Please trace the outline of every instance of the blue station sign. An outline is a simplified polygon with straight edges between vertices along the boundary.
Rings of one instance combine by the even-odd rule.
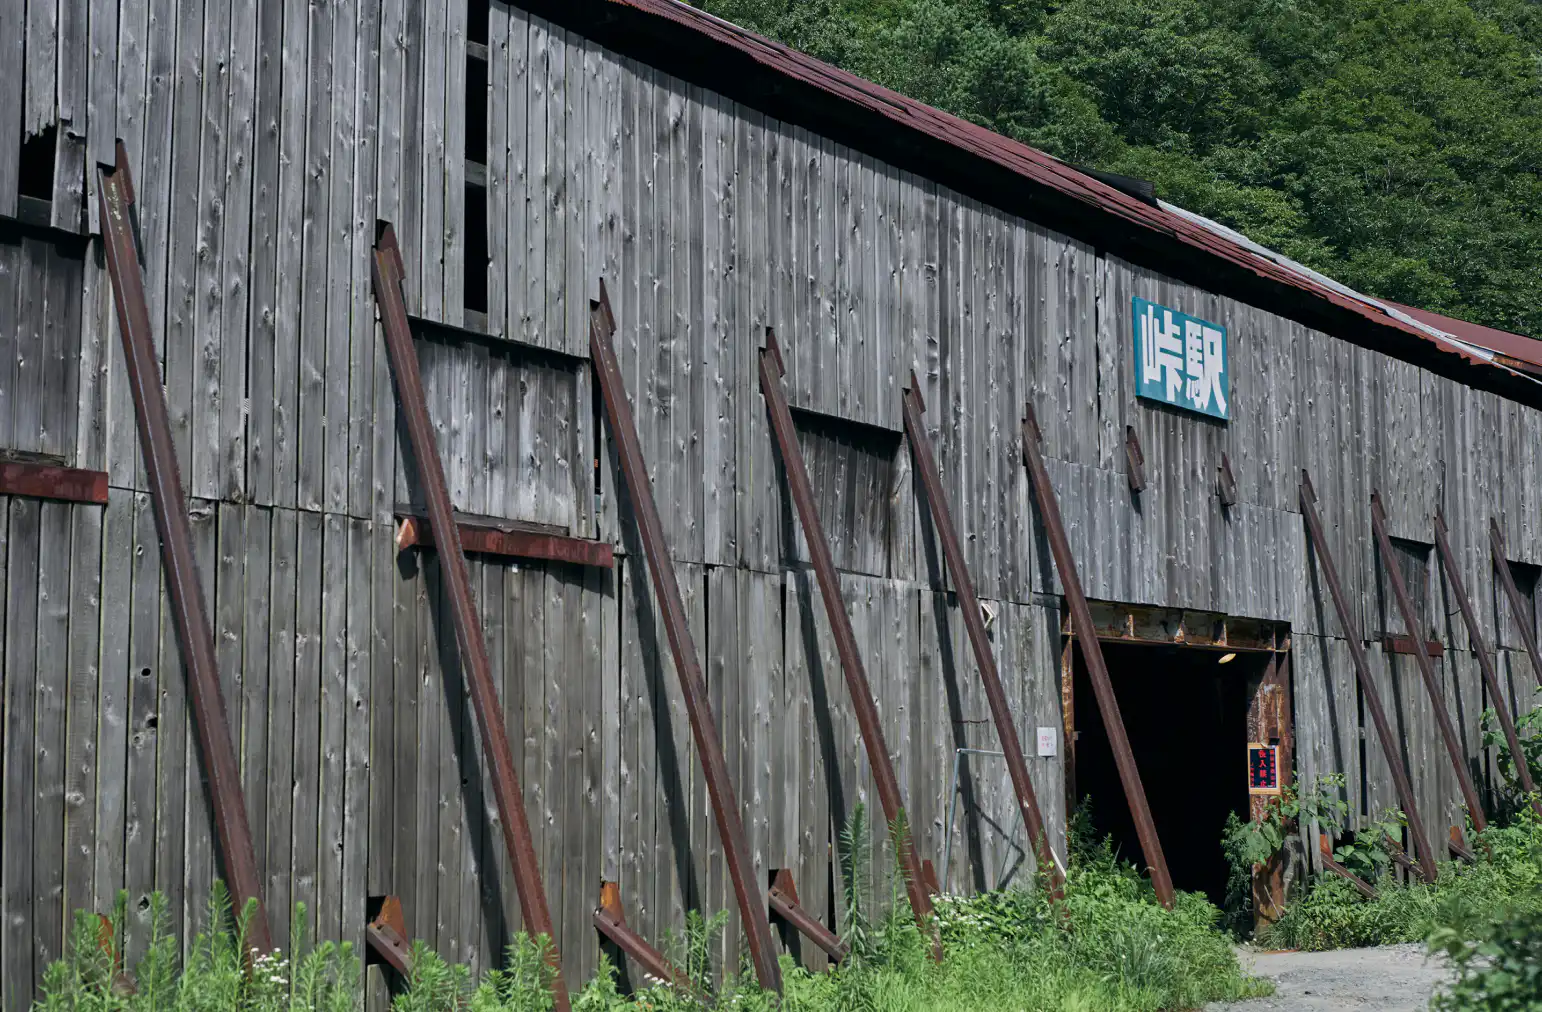
[[[1133,300],[1133,336],[1137,396],[1155,401],[1223,420],[1229,420],[1226,328],[1137,297]]]

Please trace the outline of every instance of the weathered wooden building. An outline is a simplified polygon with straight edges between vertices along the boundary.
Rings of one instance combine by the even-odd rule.
[[[1193,218],[665,0],[262,0],[11,0],[0,11],[0,572],[4,574],[0,982],[7,1010],[25,1007],[75,908],[104,910],[129,891],[131,957],[144,945],[148,894],[166,892],[175,931],[192,933],[221,865],[104,249],[99,167],[126,151],[153,335],[262,890],[280,943],[290,903],[305,902],[320,936],[362,940],[372,897],[400,896],[410,931],[448,957],[486,966],[522,923],[436,553],[399,535],[427,506],[406,438],[371,277],[377,220],[397,233],[424,388],[454,508],[482,523],[555,536],[570,561],[470,551],[468,566],[568,982],[589,976],[601,950],[591,919],[602,881],[618,883],[632,928],[659,945],[691,909],[736,910],[691,728],[590,360],[590,306],[605,282],[617,325],[614,342],[758,876],[790,868],[808,911],[835,917],[831,836],[874,782],[756,372],[772,327],[811,480],[919,853],[952,891],[1027,881],[1034,861],[1000,756],[999,744],[901,419],[911,372],[1055,853],[1063,859],[1068,803],[1090,792],[1107,829],[1133,848],[1102,722],[1068,634],[1063,585],[1024,463],[1020,421],[1031,404],[1073,557],[1103,635],[1114,688],[1178,886],[1208,889],[1219,861],[1217,818],[1248,803],[1247,743],[1274,744],[1304,779],[1341,771],[1356,820],[1399,802],[1353,663],[1357,644],[1385,704],[1428,836],[1442,846],[1463,799],[1409,644],[1424,638],[1471,777],[1487,792],[1493,772],[1478,729],[1483,707],[1528,708],[1536,677],[1523,650],[1542,551],[1542,369],[1412,321]],[[1225,331],[1225,420],[1144,399],[1138,299]],[[1432,533],[1438,509],[1503,684],[1492,699]],[[1339,619],[1302,517],[1302,470],[1308,471],[1355,628]],[[1406,628],[1373,537],[1369,499],[1378,490],[1421,628]],[[1518,621],[1491,563],[1491,519],[1528,612]]]

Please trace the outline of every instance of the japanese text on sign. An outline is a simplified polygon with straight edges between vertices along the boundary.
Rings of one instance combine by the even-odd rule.
[[[1228,380],[1226,356],[1227,333],[1225,328],[1137,297],[1133,299],[1133,332],[1138,396],[1223,419],[1228,419]]]
[[[1278,746],[1260,743],[1248,743],[1249,790],[1250,794],[1264,794],[1271,795],[1280,793],[1278,762]]]

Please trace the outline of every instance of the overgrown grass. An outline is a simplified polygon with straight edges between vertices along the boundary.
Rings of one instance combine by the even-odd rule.
[[[1499,913],[1542,911],[1542,827],[1534,815],[1524,809],[1509,826],[1492,827],[1475,840],[1479,858],[1474,864],[1441,863],[1436,883],[1400,883],[1386,875],[1377,882],[1378,898],[1366,900],[1344,880],[1325,876],[1311,885],[1301,897],[1288,905],[1282,917],[1261,935],[1260,943],[1281,947],[1314,950],[1429,940],[1437,930],[1476,931]]]
[[[1226,935],[1216,927],[1220,912],[1199,896],[1183,894],[1173,912],[1159,907],[1149,884],[1105,845],[1076,847],[1061,903],[1052,903],[1045,888],[939,898],[935,921],[925,929],[939,932],[947,954],[939,964],[931,959],[929,937],[910,915],[901,882],[889,882],[890,902],[881,910],[866,910],[863,899],[873,866],[865,826],[851,824],[842,835],[841,859],[851,957],[828,973],[812,973],[783,958],[785,995],[780,1007],[793,1012],[967,1012],[1004,1009],[1126,1012],[1197,1007],[1211,1001],[1267,994],[1271,986],[1243,975]],[[268,954],[248,963],[245,918],[232,916],[225,890],[217,887],[210,911],[211,931],[195,939],[187,965],[178,967],[179,942],[163,930],[164,899],[154,900],[154,933],[145,956],[131,974],[117,964],[122,937],[103,938],[96,915],[78,914],[65,959],[50,967],[38,1009],[53,1012],[350,1012],[363,1004],[359,961],[349,944],[303,944],[304,908],[297,909],[293,937],[303,940],[295,955]],[[394,1012],[546,1012],[552,1006],[542,942],[520,936],[506,955],[505,965],[475,981],[466,967],[448,964],[419,942],[412,979],[393,1003]],[[644,1009],[650,1012],[699,1012],[707,1006],[755,1012],[779,1007],[745,972],[715,974],[709,956],[724,919],[692,916],[686,931],[667,948],[694,983],[690,993],[660,986],[635,995],[622,994],[608,965],[573,998],[577,1012]],[[124,924],[122,898],[110,923]]]

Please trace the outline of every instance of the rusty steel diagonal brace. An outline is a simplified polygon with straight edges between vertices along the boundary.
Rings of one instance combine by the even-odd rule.
[[[1438,727],[1455,771],[1459,787],[1475,829],[1481,833],[1487,826],[1486,818],[1466,764],[1464,751],[1445,704],[1441,687],[1429,655],[1426,643],[1426,630],[1416,628],[1416,618],[1410,596],[1394,556],[1386,525],[1386,515],[1377,490],[1371,495],[1371,515],[1373,531],[1397,607],[1413,642],[1415,660],[1428,694]]]
[[[693,735],[701,759],[709,796],[760,987],[781,994],[782,982],[764,898],[761,893],[722,746],[660,518],[634,420],[611,339],[616,327],[605,284],[600,280],[600,301],[591,303],[590,326],[591,361],[598,380],[608,422],[664,624]]]
[[[183,490],[154,343],[133,224],[134,192],[125,146],[118,141],[115,166],[99,166],[98,196],[106,263],[109,270],[136,421],[159,536],[168,597],[187,679],[194,726],[228,885],[237,911],[254,901],[257,906],[250,928],[250,946],[265,953],[272,949],[270,929],[264,906],[237,759],[221,691],[214,642],[197,568]]]
[[[1032,845],[1039,870],[1048,876],[1053,892],[1059,892],[1064,880],[1053,856],[1013,716],[1001,679],[976,595],[941,482],[940,473],[924,423],[925,407],[914,372],[903,395],[903,416],[906,433],[926,495],[929,510],[957,596],[959,604],[1018,803],[1019,812]]]
[[[480,619],[471,590],[465,557],[443,471],[442,460],[428,412],[418,360],[402,290],[404,268],[392,225],[379,221],[373,257],[373,283],[399,403],[427,501],[431,529],[440,547],[439,555],[461,659],[467,679],[520,905],[529,935],[547,937],[554,1006],[561,1012],[570,1007],[547,901]]]
[[[1491,516],[1490,527],[1490,540],[1492,561],[1510,604],[1514,620],[1520,631],[1523,644],[1530,659],[1538,684],[1542,687],[1542,655],[1539,650],[1535,632],[1531,624],[1534,620],[1527,617],[1527,609],[1509,568],[1506,547],[1496,519]]]
[[[1032,404],[1025,404],[1022,432],[1023,455],[1071,615],[1072,631],[1082,651],[1122,784],[1158,900],[1165,907],[1172,910],[1176,901],[1173,884],[1104,658],[1061,517],[1056,495],[1040,450],[1042,437]]]
[[[778,870],[767,896],[770,906],[781,918],[812,941],[834,961],[839,962],[849,955],[850,947],[801,906],[792,873],[786,868]]]
[[[1434,526],[1437,547],[1443,566],[1444,574],[1457,601],[1490,698],[1495,701],[1494,709],[1512,756],[1523,757],[1517,729],[1507,707],[1503,705],[1504,698],[1488,645],[1483,636],[1476,612],[1468,595],[1448,539],[1449,532],[1442,511],[1437,509]],[[1531,805],[1538,816],[1542,818],[1542,798],[1538,797],[1528,763],[1521,758],[1515,764],[1522,791],[1531,798]]]
[[[597,930],[642,967],[649,976],[690,996],[699,998],[686,974],[648,943],[627,924],[618,883],[602,881],[600,903],[591,916]]]
[[[1395,788],[1412,836],[1422,873],[1427,881],[1433,883],[1437,875],[1434,853],[1417,810],[1414,792],[1396,740],[1382,704],[1380,693],[1371,674],[1358,624],[1354,619],[1316,507],[1316,496],[1307,470],[1303,468],[1299,500],[1317,560],[1323,571],[1353,662],[1365,705],[1370,712],[1383,752],[1393,777]]]
[[[779,346],[771,328],[766,329],[766,343],[759,354],[759,379],[791,493],[806,540],[876,788],[890,830],[905,827],[894,841],[897,860],[917,924],[931,940],[934,958],[941,960],[942,947],[933,922],[933,907],[904,814],[904,804],[884,736],[882,726],[841,591],[839,580],[824,530],[819,519],[809,477],[783,387],[784,368]]]

